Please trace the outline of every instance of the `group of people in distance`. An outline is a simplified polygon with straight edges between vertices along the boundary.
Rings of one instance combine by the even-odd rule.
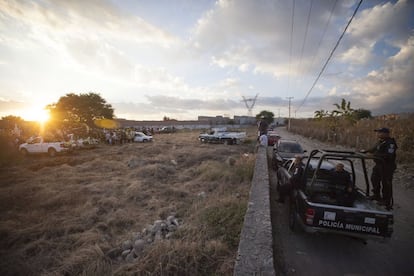
[[[387,128],[381,128],[373,130],[377,133],[378,142],[373,147],[367,150],[361,150],[362,153],[366,153],[375,156],[374,160],[375,164],[372,170],[371,179],[372,188],[373,195],[369,198],[377,201],[379,205],[385,206],[387,210],[392,209],[393,204],[392,181],[396,166],[396,151],[398,147],[394,138],[390,137],[390,130]],[[337,163],[334,170],[331,173],[331,177],[342,189],[335,192],[335,196],[339,204],[346,206],[352,206],[356,196],[355,186],[351,178],[350,173],[345,170],[343,163]],[[293,173],[288,184],[279,188],[279,199],[276,201],[283,203],[285,199],[290,193],[292,189],[300,187],[300,180],[304,169],[304,165],[302,161],[303,157],[299,155],[295,157]]]

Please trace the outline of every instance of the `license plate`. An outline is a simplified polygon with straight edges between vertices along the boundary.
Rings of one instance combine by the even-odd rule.
[[[375,224],[375,218],[367,217],[365,217],[364,222],[367,224]]]
[[[335,221],[336,217],[336,213],[334,212],[325,211],[324,214],[324,220],[328,220]]]

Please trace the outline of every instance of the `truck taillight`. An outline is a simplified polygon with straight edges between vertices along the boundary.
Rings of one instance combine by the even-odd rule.
[[[315,215],[315,210],[311,208],[307,208],[305,214],[305,220],[306,224],[313,224],[314,217]]]

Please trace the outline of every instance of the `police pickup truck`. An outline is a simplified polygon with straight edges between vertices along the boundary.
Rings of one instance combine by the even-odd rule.
[[[337,233],[364,239],[376,239],[385,240],[391,237],[393,230],[393,212],[369,199],[369,179],[367,171],[367,164],[372,161],[373,157],[360,153],[348,151],[320,150],[313,150],[308,157],[303,158],[304,170],[298,185],[294,188],[290,196],[289,205],[289,227],[293,232],[299,227],[310,233],[319,232]],[[337,163],[342,163],[350,175],[352,182],[355,186],[352,202],[345,205],[336,197],[338,191],[344,191],[344,187],[335,181],[332,177],[332,171]],[[277,171],[278,186],[287,185],[294,169],[293,158],[286,161]]]

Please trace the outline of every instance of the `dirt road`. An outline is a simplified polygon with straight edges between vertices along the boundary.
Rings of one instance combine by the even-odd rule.
[[[413,176],[412,168],[402,167],[397,170],[394,179],[394,232],[391,239],[387,242],[369,241],[365,245],[362,241],[342,236],[323,234],[292,233],[288,227],[288,203],[282,204],[276,202],[277,195],[275,190],[276,174],[274,170],[270,170],[271,186],[271,196],[272,218],[274,237],[275,266],[279,275],[413,275],[414,269],[414,262],[412,258],[414,247],[414,193],[413,184],[406,181],[413,181]],[[325,144],[288,133],[285,129],[277,129],[282,138],[298,140],[308,152],[315,148],[330,148],[334,146]],[[268,152],[271,153],[271,147]]]

